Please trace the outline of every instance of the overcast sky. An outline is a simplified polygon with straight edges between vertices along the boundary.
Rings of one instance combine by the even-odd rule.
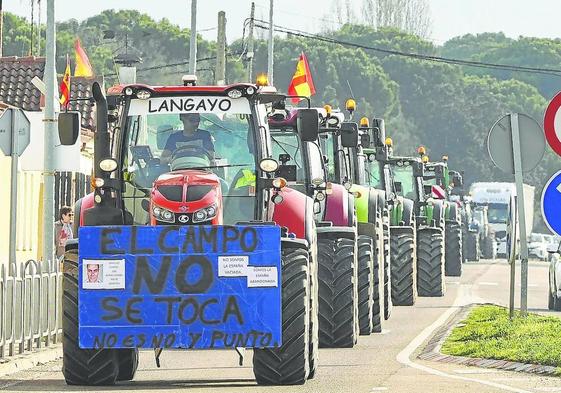
[[[431,18],[433,22],[431,37],[435,43],[440,44],[452,37],[469,33],[494,32],[502,31],[508,36],[515,38],[521,35],[528,36],[556,38],[561,36],[559,18],[561,14],[561,1],[557,0],[428,0],[431,8]],[[56,0],[56,20],[66,20],[72,18],[83,20],[106,9],[135,9],[148,14],[157,19],[166,18],[183,27],[190,25],[190,0],[100,0],[80,1],[78,6],[76,0]],[[331,13],[333,0],[275,0],[275,24],[317,33],[326,23],[336,27],[337,17]],[[249,15],[251,0],[198,0],[198,28],[206,39],[216,39],[217,12],[224,9],[227,19],[227,37],[229,41],[241,37],[243,22]],[[29,17],[31,10],[28,0],[4,0],[3,5],[6,11]],[[256,0],[256,17],[264,19],[268,18],[269,0]],[[359,16],[363,0],[351,0],[356,12]],[[45,15],[46,0],[42,0],[42,14]]]

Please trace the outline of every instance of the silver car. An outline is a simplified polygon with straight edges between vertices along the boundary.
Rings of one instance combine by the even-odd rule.
[[[549,273],[549,286],[548,307],[550,310],[561,311],[561,242],[556,246],[551,244],[548,248],[548,252],[551,254]]]

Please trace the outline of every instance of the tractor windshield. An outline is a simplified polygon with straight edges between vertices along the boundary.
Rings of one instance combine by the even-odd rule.
[[[126,184],[123,196],[126,208],[132,213],[135,223],[145,224],[148,214],[141,206],[141,200],[149,196],[152,185],[157,178],[164,173],[197,170],[217,175],[221,185],[224,208],[224,224],[230,224],[254,218],[255,195],[255,179],[256,167],[254,153],[255,138],[252,118],[249,102],[243,98],[235,100],[236,104],[219,106],[220,102],[230,99],[223,97],[207,97],[175,97],[155,98],[148,100],[131,100],[128,116],[125,125],[125,142],[123,148],[123,178]],[[193,108],[189,106],[172,105],[171,101],[177,102],[189,100],[201,103],[207,102],[206,107],[200,104]],[[167,110],[160,110],[166,101],[170,100]],[[213,106],[213,101],[220,101]],[[151,109],[160,108],[159,112]],[[231,209],[234,213],[228,214]]]
[[[384,189],[383,166],[378,161],[374,160],[375,161],[366,160],[365,164],[365,168],[367,185],[374,188],[382,190]]]
[[[271,129],[273,157],[282,165],[290,165],[295,166],[296,172],[296,183],[303,183],[307,180],[305,178],[304,159],[304,150],[300,143],[300,140],[295,132],[285,131],[278,131]]]
[[[411,200],[416,201],[418,200],[416,191],[415,186],[415,179],[412,166],[407,163],[407,165],[402,165],[404,164],[400,162],[393,165],[392,168],[394,175],[394,181],[401,184],[401,191],[400,195]]]

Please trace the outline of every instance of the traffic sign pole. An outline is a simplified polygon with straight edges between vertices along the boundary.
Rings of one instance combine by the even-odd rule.
[[[11,263],[16,263],[16,242],[17,220],[17,190],[18,180],[17,182],[18,172],[18,126],[17,121],[18,117],[15,111],[7,109],[11,111],[11,156],[10,205],[9,245],[9,261],[11,267]]]
[[[517,194],[517,206],[520,240],[521,274],[521,312],[522,316],[527,316],[527,299],[528,277],[528,251],[527,246],[524,195],[521,149],[520,140],[519,117],[516,112],[510,116],[512,135],[512,142],[514,162],[514,171]],[[516,242],[516,239],[511,240]]]

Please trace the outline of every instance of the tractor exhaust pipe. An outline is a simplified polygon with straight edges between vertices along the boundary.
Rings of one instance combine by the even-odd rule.
[[[92,93],[95,100],[96,108],[96,130],[94,138],[94,174],[96,178],[102,178],[109,177],[109,175],[100,169],[99,164],[104,158],[110,157],[110,136],[107,125],[108,123],[108,114],[107,101],[105,95],[101,86],[98,82],[94,82],[92,86]]]

